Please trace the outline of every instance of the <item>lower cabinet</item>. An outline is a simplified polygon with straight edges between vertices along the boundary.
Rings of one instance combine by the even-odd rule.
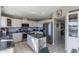
[[[10,48],[0,51],[0,53],[13,53],[14,52],[14,48]]]
[[[22,33],[14,33],[13,36],[14,42],[18,42],[22,41]]]
[[[40,49],[44,48],[45,46],[46,48],[46,37],[39,38],[33,37],[33,36],[28,34],[27,37],[27,41],[26,41],[30,48],[32,48],[32,50],[36,53],[38,53]]]
[[[26,41],[30,48],[32,48],[33,51],[37,53],[39,50],[38,43],[38,39],[31,36],[32,35],[27,35],[27,41]]]

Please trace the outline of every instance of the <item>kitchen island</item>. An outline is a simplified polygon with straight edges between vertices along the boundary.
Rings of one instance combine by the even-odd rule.
[[[46,48],[46,37],[42,35],[44,34],[35,33],[29,33],[31,34],[27,34],[27,41],[26,41],[29,47],[36,53],[38,53],[40,49],[44,48],[45,46]]]

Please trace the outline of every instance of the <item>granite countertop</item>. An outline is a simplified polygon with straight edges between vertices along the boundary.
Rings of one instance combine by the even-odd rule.
[[[8,36],[10,35],[6,36],[2,36],[1,35],[0,40],[3,39],[12,39],[12,36]]]
[[[44,34],[35,33],[37,34],[33,33],[28,34],[36,38],[41,38],[46,37],[42,35]]]

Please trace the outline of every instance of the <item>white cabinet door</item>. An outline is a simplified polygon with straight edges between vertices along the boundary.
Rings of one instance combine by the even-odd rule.
[[[14,42],[18,42],[22,41],[22,33],[14,33],[13,36]]]
[[[17,19],[16,27],[17,25],[17,27],[21,27],[21,20]]]
[[[38,39],[37,38],[30,36],[32,35],[27,35],[27,43],[33,50],[33,51],[37,53],[39,50],[38,43]]]
[[[27,41],[26,41],[29,46],[34,50],[34,43],[33,45],[34,41],[34,38],[32,36],[28,35],[27,36]]]
[[[2,15],[1,19],[1,23],[0,21],[1,24],[1,27],[7,27],[7,17],[3,17]]]
[[[12,27],[21,27],[21,20],[17,19],[12,19]]]
[[[15,19],[12,19],[12,27],[15,27],[16,26],[16,22]]]

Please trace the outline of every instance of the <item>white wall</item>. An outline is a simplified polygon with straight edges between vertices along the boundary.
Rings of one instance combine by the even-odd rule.
[[[62,11],[63,15],[66,15],[69,11],[79,9],[79,6],[66,6],[61,8],[63,12]]]
[[[79,9],[79,6],[64,6],[58,9],[58,10],[62,10],[62,16],[66,16],[66,15],[69,11]],[[58,18],[56,15],[56,11],[57,11],[56,9],[53,14],[53,18]]]
[[[60,27],[60,22],[58,21],[56,20],[58,19],[54,19],[54,28],[53,26],[54,30],[54,44],[60,37],[60,28],[59,25]]]

